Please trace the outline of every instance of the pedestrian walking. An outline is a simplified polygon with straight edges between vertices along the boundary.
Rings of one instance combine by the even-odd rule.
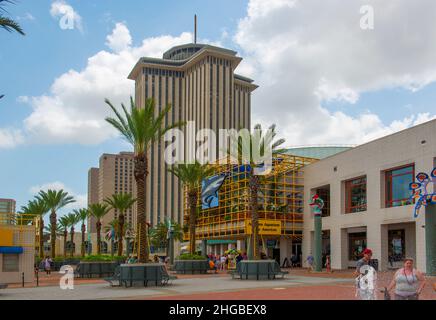
[[[418,270],[414,268],[414,260],[411,258],[406,258],[404,261],[403,268],[399,269],[395,274],[387,290],[390,291],[395,287],[394,296],[395,294],[395,300],[418,300],[421,293],[425,285],[425,279],[423,274]]]

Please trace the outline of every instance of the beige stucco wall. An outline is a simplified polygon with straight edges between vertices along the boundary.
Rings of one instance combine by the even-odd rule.
[[[368,143],[317,162],[305,168],[305,211],[303,246],[304,259],[312,249],[313,218],[309,205],[312,189],[326,185],[330,185],[331,215],[323,218],[323,230],[330,230],[332,268],[342,269],[352,265],[348,260],[347,243],[347,229],[355,227],[366,228],[367,236],[367,246],[372,249],[374,253],[373,258],[379,259],[381,268],[386,269],[388,265],[387,254],[387,230],[392,224],[407,223],[401,227],[406,229],[406,254],[416,258],[416,265],[420,270],[425,271],[425,244],[424,209],[416,220],[413,216],[414,205],[410,205],[391,208],[384,208],[384,176],[383,171],[400,166],[415,163],[415,174],[422,171],[429,173],[434,166],[436,155],[436,119],[429,122]],[[344,192],[343,181],[363,175],[367,175],[367,211],[358,213],[344,214]],[[408,237],[414,233],[415,239]]]

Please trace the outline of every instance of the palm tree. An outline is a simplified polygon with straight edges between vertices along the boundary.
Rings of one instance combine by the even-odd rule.
[[[96,203],[98,204],[91,204],[89,207],[89,214],[96,218],[96,222],[97,240],[97,254],[100,255],[101,251],[101,229],[102,225],[101,220],[109,211],[110,209],[107,204],[102,204]]]
[[[56,238],[56,228],[57,218],[56,211],[75,201],[73,197],[68,195],[68,193],[62,190],[57,191],[55,190],[42,191],[42,189],[36,197],[36,199],[44,202],[47,206],[51,212],[50,217],[50,223],[52,227],[51,234],[51,256],[55,258]]]
[[[249,177],[249,209],[252,221],[252,233],[250,241],[252,250],[251,255],[254,260],[259,259],[259,246],[258,241],[259,237],[258,216],[258,196],[260,184],[260,179],[264,179],[266,176],[255,175],[252,169],[262,166],[254,160],[253,149],[261,151],[258,154],[263,155],[269,149],[271,150],[273,155],[276,154],[283,153],[284,149],[278,149],[278,147],[286,141],[283,139],[279,139],[273,143],[273,141],[276,136],[275,128],[276,128],[275,124],[271,125],[265,135],[263,134],[261,125],[257,124],[254,128],[254,133],[242,137],[234,135],[231,136],[231,143],[236,146],[237,150],[238,163],[243,163],[243,155],[249,155],[249,165],[251,169],[248,173]]]
[[[69,225],[70,227],[70,222],[68,217],[66,216],[61,216],[63,217],[59,218],[59,230],[62,234],[64,238],[63,247],[63,254],[64,258],[66,258],[67,252],[67,245],[68,229]],[[53,229],[51,229],[51,234],[53,233]]]
[[[81,256],[84,257],[85,255],[85,235],[86,231],[85,220],[86,222],[89,216],[89,212],[88,209],[84,208],[80,209],[76,209],[73,211],[78,217],[79,221],[83,222],[82,223],[81,228]]]
[[[71,259],[73,257],[75,252],[74,239],[75,229],[75,225],[80,222],[80,217],[73,211],[74,212],[67,215],[67,219],[69,224],[70,230],[70,238],[71,248],[70,255]]]
[[[167,170],[176,176],[183,184],[187,188],[188,198],[188,205],[190,209],[189,218],[190,253],[193,254],[195,253],[195,249],[196,237],[195,233],[197,213],[197,208],[199,191],[201,191],[201,184],[204,179],[214,173],[214,168],[206,164],[203,165],[196,161],[194,164],[179,164]]]
[[[151,144],[157,142],[168,131],[173,128],[180,127],[184,123],[177,123],[165,127],[165,118],[172,106],[168,105],[155,116],[155,105],[153,99],[147,99],[143,108],[137,108],[131,96],[130,101],[130,114],[123,104],[121,105],[125,116],[121,115],[108,99],[104,100],[108,104],[115,114],[116,118],[107,117],[106,121],[116,128],[127,141],[133,146],[135,155],[134,160],[134,173],[137,186],[137,192],[136,196],[137,202],[137,229],[139,241],[138,251],[139,249],[138,262],[147,263],[149,259],[148,236],[147,223],[145,213],[145,180],[148,174],[148,163],[147,152]]]
[[[136,199],[133,199],[132,195],[127,193],[121,193],[117,194],[113,194],[111,198],[107,198],[104,200],[109,206],[111,208],[119,211],[118,220],[118,224],[117,237],[119,242],[118,247],[118,256],[122,256],[123,250],[123,239],[124,231],[125,217],[124,213],[131,208],[136,201]]]
[[[49,210],[45,202],[37,199],[28,202],[27,206],[23,206],[21,209],[22,213],[29,217],[29,215],[40,218],[39,229],[39,257],[42,259],[44,255],[44,251],[43,246],[44,242],[43,240],[44,222],[43,218],[44,216]]]
[[[7,13],[6,9],[4,7],[6,3],[14,3],[14,1],[12,0],[0,0],[0,27],[3,28],[9,32],[15,31],[21,35],[25,35],[24,31],[18,23],[10,18],[6,17],[1,13]]]

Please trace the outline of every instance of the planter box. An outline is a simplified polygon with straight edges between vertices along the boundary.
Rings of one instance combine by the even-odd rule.
[[[76,269],[75,273],[78,277],[85,278],[91,278],[95,276],[99,278],[106,276],[110,276],[114,274],[116,267],[121,264],[118,262],[100,262],[84,261],[79,263]]]
[[[177,273],[190,274],[199,273],[206,274],[209,269],[209,265],[208,260],[204,259],[206,260],[177,260],[174,262],[174,266],[173,270],[177,272]]]

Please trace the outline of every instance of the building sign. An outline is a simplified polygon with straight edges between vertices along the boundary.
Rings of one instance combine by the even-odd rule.
[[[202,206],[202,210],[207,209],[214,208],[219,206],[219,196],[218,192],[220,188],[226,179],[227,175],[215,175],[207,178],[202,181],[202,192],[201,196]]]
[[[280,235],[281,233],[281,221],[273,220],[259,220],[259,235]],[[246,220],[245,223],[245,233],[248,234],[252,234],[252,230],[251,226],[252,222],[251,220]]]

